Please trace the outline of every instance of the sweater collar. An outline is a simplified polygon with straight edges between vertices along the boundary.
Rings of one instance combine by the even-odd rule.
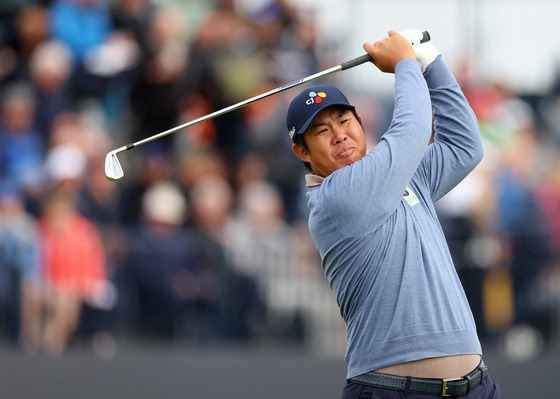
[[[311,187],[320,185],[323,182],[324,178],[315,174],[310,173],[305,175],[306,185],[307,187]]]

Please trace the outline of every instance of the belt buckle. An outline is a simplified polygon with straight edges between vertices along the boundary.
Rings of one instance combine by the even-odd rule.
[[[452,395],[447,394],[447,383],[450,382],[459,381],[463,380],[463,377],[459,377],[461,378],[443,379],[442,380],[442,389],[441,396],[444,397],[451,397]]]

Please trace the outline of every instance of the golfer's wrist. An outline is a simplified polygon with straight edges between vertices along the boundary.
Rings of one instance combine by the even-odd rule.
[[[395,73],[398,73],[403,72],[410,69],[410,70],[415,69],[420,69],[420,64],[413,58],[405,58],[401,60],[395,65],[394,71],[395,69]]]

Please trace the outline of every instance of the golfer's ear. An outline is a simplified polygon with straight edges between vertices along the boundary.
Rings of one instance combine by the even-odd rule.
[[[305,162],[309,162],[308,157],[308,152],[305,148],[304,146],[300,145],[294,143],[292,146],[292,150],[295,155],[303,161]]]

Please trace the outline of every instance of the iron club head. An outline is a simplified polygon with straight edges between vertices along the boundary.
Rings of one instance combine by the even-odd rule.
[[[121,147],[121,148],[111,151],[106,155],[105,166],[105,174],[107,179],[111,181],[115,181],[123,177],[124,173],[119,161],[116,155],[124,149],[126,151],[126,147]]]

